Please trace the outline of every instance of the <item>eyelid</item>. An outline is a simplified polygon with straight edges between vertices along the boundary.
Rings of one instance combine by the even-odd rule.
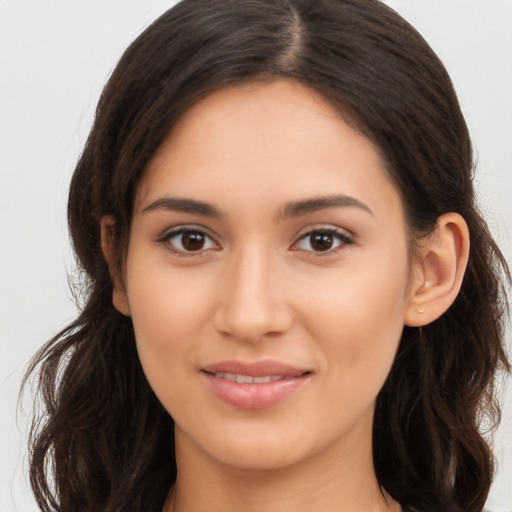
[[[306,231],[298,235],[292,245],[291,250],[307,252],[316,257],[323,257],[335,254],[344,247],[355,244],[354,235],[346,229],[344,229],[330,225],[317,225],[319,226],[308,227]],[[323,233],[328,233],[336,236],[341,242],[337,247],[323,251],[305,250],[300,248],[294,249],[300,242],[313,234],[318,232]]]
[[[172,235],[183,232],[192,231],[200,232],[205,234],[212,238],[213,237],[209,230],[202,226],[197,224],[177,224],[177,225],[170,227],[165,228],[158,236],[155,241],[158,242],[164,241]]]
[[[335,254],[339,250],[355,243],[354,236],[349,230],[331,225],[318,225],[314,226],[310,226],[295,237],[295,240],[289,248],[293,251],[300,251],[308,253],[316,257],[323,257]],[[169,242],[172,237],[189,232],[195,232],[203,234],[206,237],[215,245],[217,250],[222,248],[215,235],[211,234],[210,230],[200,225],[194,224],[184,224],[167,228],[156,238],[155,242],[165,245],[167,250],[179,256],[192,257],[196,257],[201,255],[206,251],[211,251],[213,248],[199,249],[196,251],[187,251],[174,248]],[[331,234],[337,237],[340,243],[336,247],[322,251],[308,250],[296,247],[300,242],[306,238],[318,232]]]
[[[209,239],[220,249],[221,247],[215,236],[210,233],[207,229],[202,226],[194,224],[186,224],[184,225],[178,225],[165,229],[162,234],[157,237],[155,241],[157,243],[163,244],[170,252],[179,256],[189,257],[200,256],[206,251],[212,250],[210,248],[204,249],[200,249],[196,251],[186,251],[173,248],[169,243],[170,239],[177,235],[189,232],[201,233]]]

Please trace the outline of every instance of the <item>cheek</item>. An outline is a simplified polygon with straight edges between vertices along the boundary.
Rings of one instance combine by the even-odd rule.
[[[169,399],[168,395],[173,386],[186,372],[195,367],[194,355],[200,340],[205,337],[200,334],[205,324],[204,319],[208,318],[210,310],[209,295],[206,291],[204,280],[201,285],[201,277],[196,275],[192,278],[184,272],[171,272],[169,266],[156,261],[142,265],[137,265],[137,260],[134,256],[127,268],[129,278],[127,283],[128,297],[139,357],[148,381],[164,404]]]
[[[329,376],[333,384],[338,383],[346,396],[360,396],[362,388],[367,387],[369,398],[380,390],[391,368],[401,336],[406,302],[407,272],[407,255],[394,254],[395,263],[392,267],[384,261],[362,261],[350,267],[350,273],[341,273],[337,276],[333,276],[328,286],[319,287],[316,294],[310,287],[309,296],[317,299],[310,299],[308,306],[309,329],[319,342],[319,357],[328,370],[325,374]]]
[[[186,333],[200,325],[202,317],[207,317],[209,304],[208,283],[208,272],[195,266],[180,270],[170,264],[164,249],[156,249],[147,243],[133,244],[127,262],[127,290],[129,306],[138,340],[164,349],[172,344],[174,340],[180,339],[182,333]]]

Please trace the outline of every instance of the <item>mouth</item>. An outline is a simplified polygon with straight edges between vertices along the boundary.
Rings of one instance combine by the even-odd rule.
[[[250,364],[233,361],[227,361],[202,368],[200,372],[209,389],[213,392],[214,396],[230,406],[245,409],[264,409],[274,406],[295,394],[310,380],[311,371],[297,368],[275,361],[262,361]]]
[[[287,378],[286,376],[282,375],[269,375],[265,376],[255,377],[248,375],[229,373],[217,372],[210,375],[217,378],[225,379],[232,382],[236,382],[240,384],[253,384],[251,383],[261,384],[278,381]]]

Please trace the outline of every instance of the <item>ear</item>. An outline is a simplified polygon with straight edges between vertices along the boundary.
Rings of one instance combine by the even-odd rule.
[[[100,220],[101,238],[101,246],[103,254],[107,262],[113,286],[113,295],[112,299],[114,307],[121,313],[126,316],[130,316],[130,309],[125,288],[120,278],[119,271],[116,267],[114,259],[114,253],[115,219],[110,215],[106,215]]]
[[[459,215],[455,213],[447,213],[438,218],[435,230],[421,241],[419,245],[419,256],[414,266],[411,289],[404,320],[405,325],[416,327],[427,325],[437,319],[451,306],[459,292],[467,265],[470,245],[469,232],[465,220]]]

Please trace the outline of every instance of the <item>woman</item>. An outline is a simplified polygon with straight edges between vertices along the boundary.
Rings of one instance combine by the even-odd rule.
[[[309,510],[326,512],[338,510],[480,511],[492,478],[492,453],[478,430],[482,417],[497,418],[492,386],[495,372],[508,366],[502,339],[505,263],[476,208],[473,191],[471,143],[446,70],[420,36],[391,10],[374,0],[184,1],[161,17],[128,48],[104,90],[91,134],[73,177],[69,200],[69,225],[77,257],[89,289],[82,315],[44,348],[35,361],[47,410],[47,421],[33,432],[31,482],[42,510],[85,511]]]

